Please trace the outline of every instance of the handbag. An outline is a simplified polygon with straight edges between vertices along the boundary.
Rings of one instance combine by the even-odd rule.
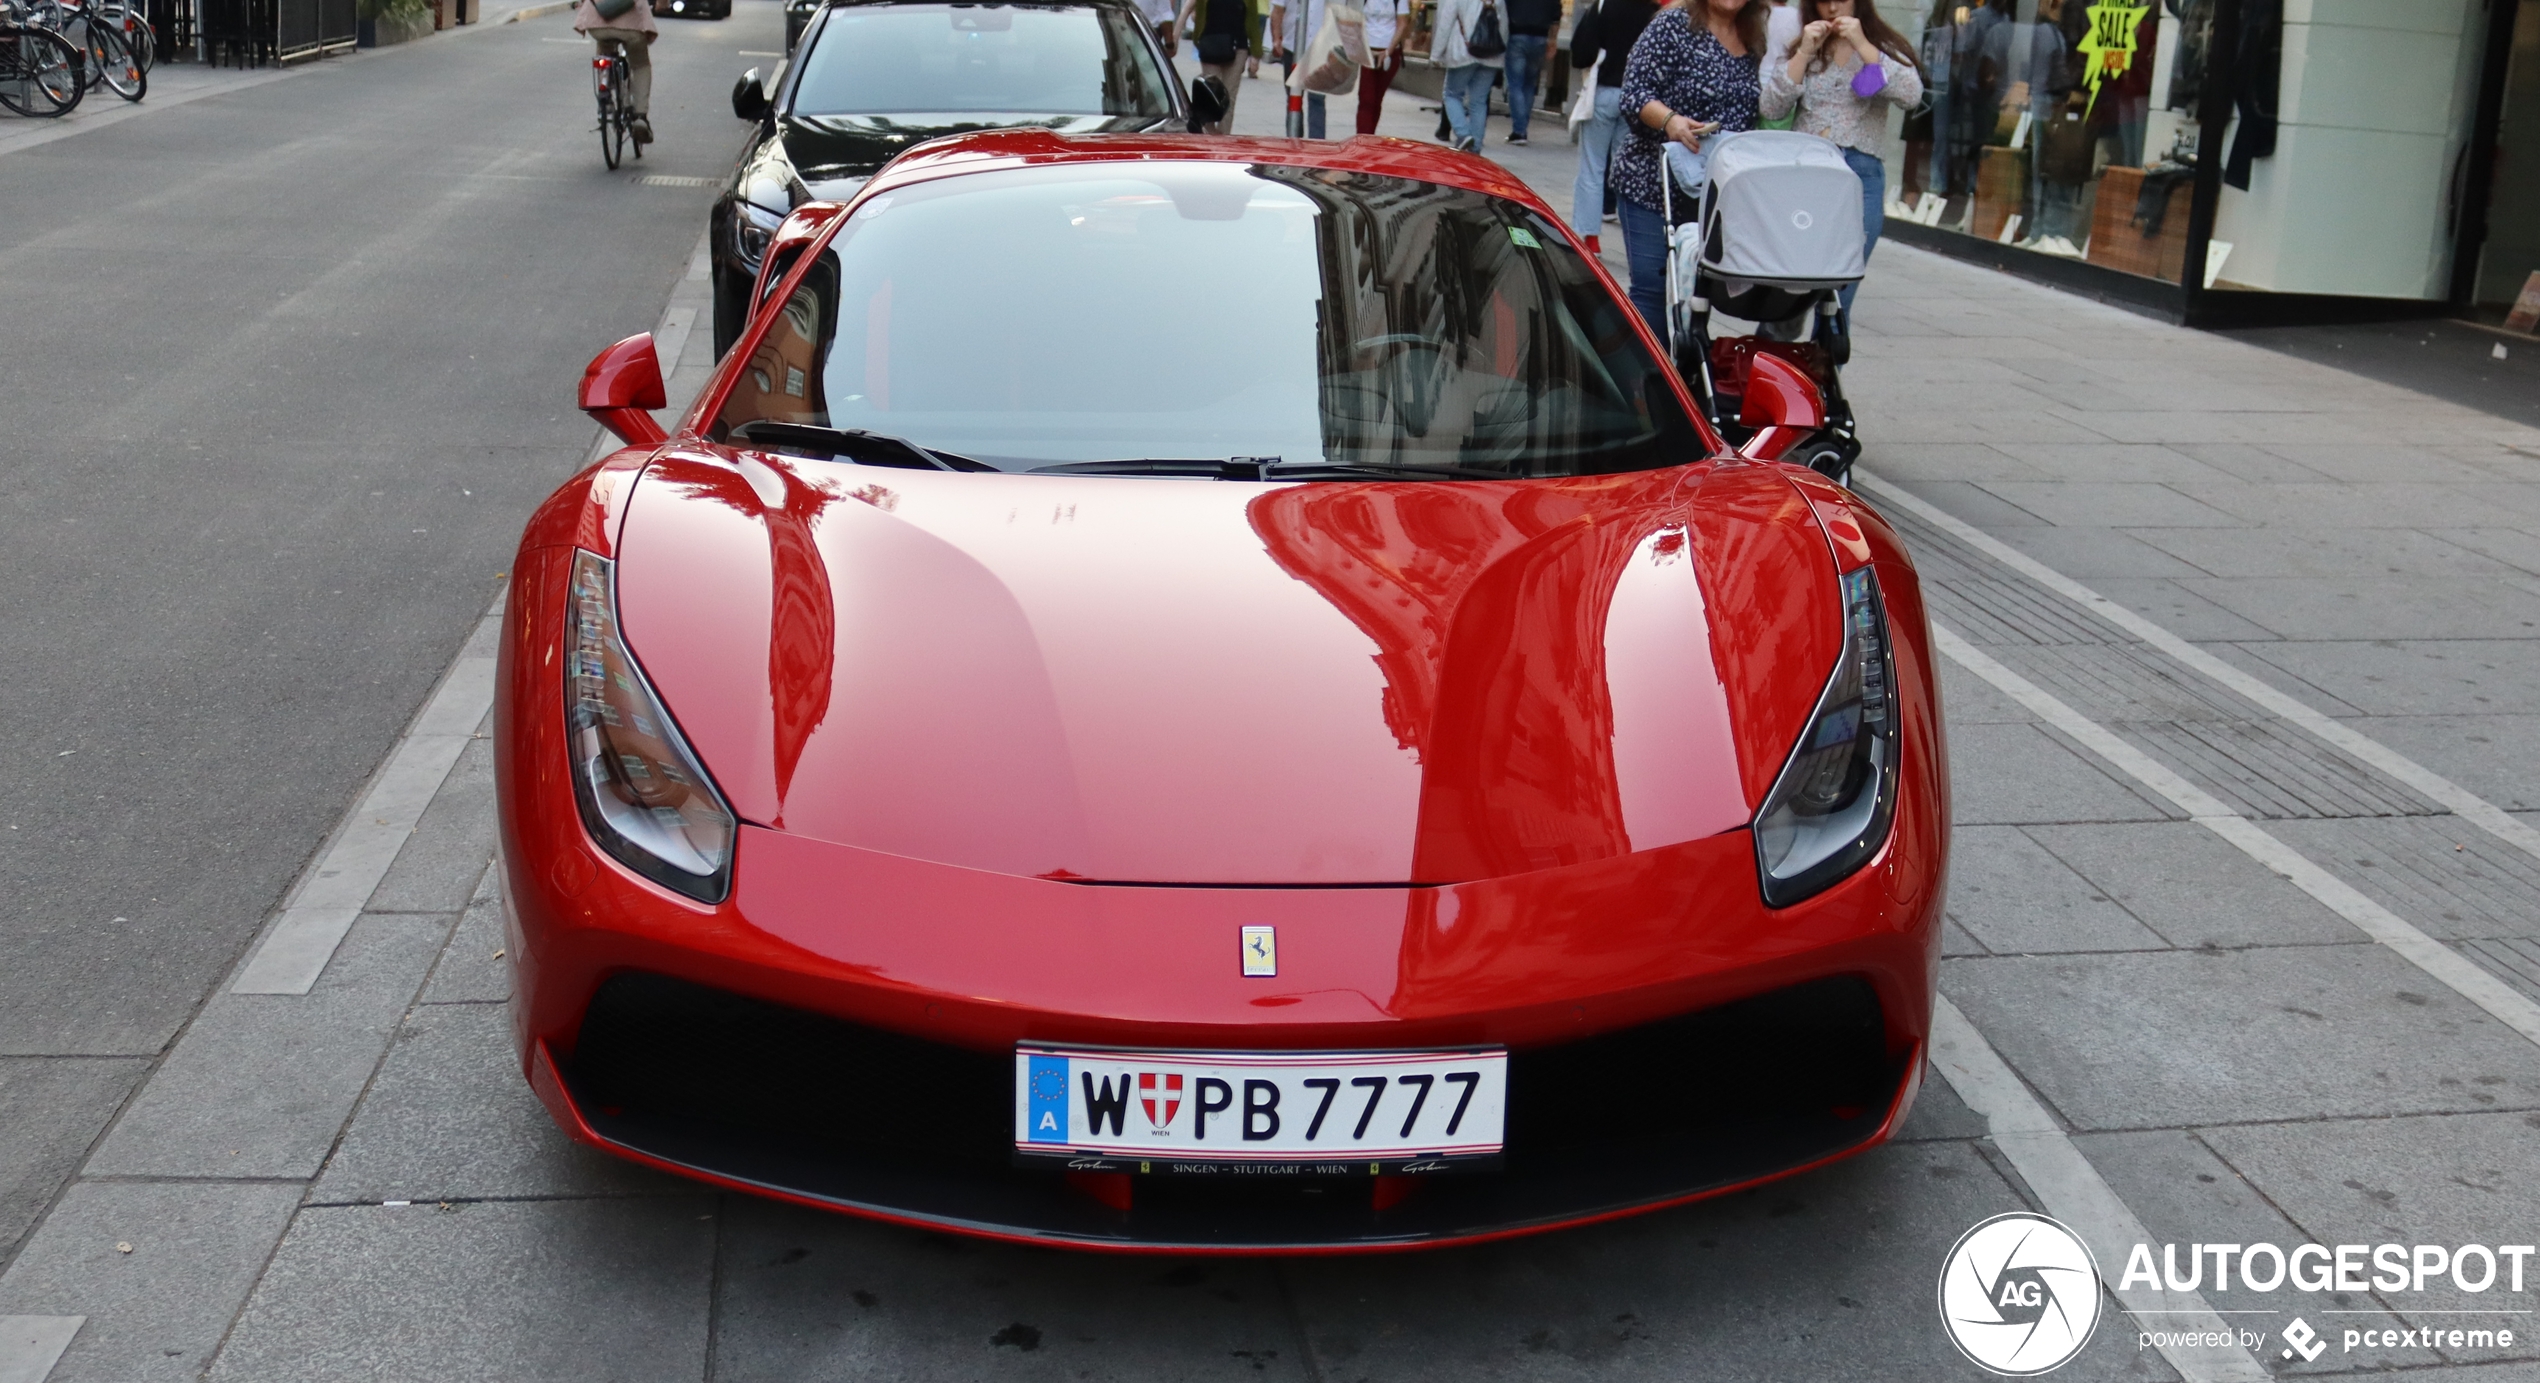
[[[1567,125],[1574,131],[1581,125],[1593,120],[1596,97],[1599,91],[1596,67],[1586,68],[1587,81],[1578,91],[1566,116]]]
[[[625,15],[634,8],[635,0],[592,0],[594,10],[602,20],[613,21]]]
[[[1469,56],[1485,59],[1504,55],[1507,46],[1496,5],[1486,0],[1467,38],[1466,46]]]
[[[1203,65],[1222,66],[1232,65],[1236,51],[1234,35],[1222,33],[1208,33],[1198,36],[1195,47],[1196,56]]]

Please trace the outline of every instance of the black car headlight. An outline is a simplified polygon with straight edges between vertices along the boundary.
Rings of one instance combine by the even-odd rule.
[[[774,235],[784,218],[745,201],[735,202],[732,220],[733,248],[736,255],[755,273],[762,263]]]
[[[574,788],[581,816],[590,836],[614,858],[645,877],[702,902],[719,902],[729,890],[736,821],[621,639],[614,608],[614,563],[577,550],[570,585],[571,650],[567,671],[567,730]]]
[[[1889,632],[1877,580],[1867,566],[1841,576],[1845,635],[1839,660],[1802,735],[1756,817],[1753,829],[1764,898],[1769,906],[1783,907],[1812,896],[1859,868],[1877,852],[1892,826],[1898,771],[1898,716]]]

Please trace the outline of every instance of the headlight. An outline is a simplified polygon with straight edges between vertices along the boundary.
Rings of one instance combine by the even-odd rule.
[[[576,797],[586,829],[603,849],[637,873],[700,901],[719,902],[729,889],[735,820],[624,645],[615,620],[612,561],[577,550],[571,580],[572,647],[567,673],[567,727]]]
[[[754,273],[759,267],[776,230],[782,223],[783,217],[766,211],[749,202],[735,202],[732,225],[735,252]]]
[[[1764,897],[1769,906],[1787,906],[1821,891],[1864,864],[1882,844],[1893,820],[1898,759],[1897,712],[1889,634],[1876,578],[1866,566],[1841,577],[1845,635],[1840,659],[1799,741],[1756,818],[1754,833]]]

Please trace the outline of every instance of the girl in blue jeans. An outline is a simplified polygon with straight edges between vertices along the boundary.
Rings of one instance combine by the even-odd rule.
[[[1786,63],[1772,64],[1762,75],[1760,111],[1768,119],[1798,114],[1793,129],[1835,142],[1862,183],[1865,260],[1882,230],[1886,174],[1877,152],[1886,132],[1885,101],[1910,109],[1923,96],[1924,86],[1915,51],[1876,13],[1875,0],[1798,0],[1801,31]],[[1840,290],[1846,325],[1858,284]]]

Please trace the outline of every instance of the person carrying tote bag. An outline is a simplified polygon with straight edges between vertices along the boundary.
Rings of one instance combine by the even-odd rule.
[[[1504,24],[1497,0],[1440,0],[1431,60],[1444,71],[1443,104],[1456,148],[1477,153],[1486,140],[1489,95],[1501,72],[1506,45]]]

